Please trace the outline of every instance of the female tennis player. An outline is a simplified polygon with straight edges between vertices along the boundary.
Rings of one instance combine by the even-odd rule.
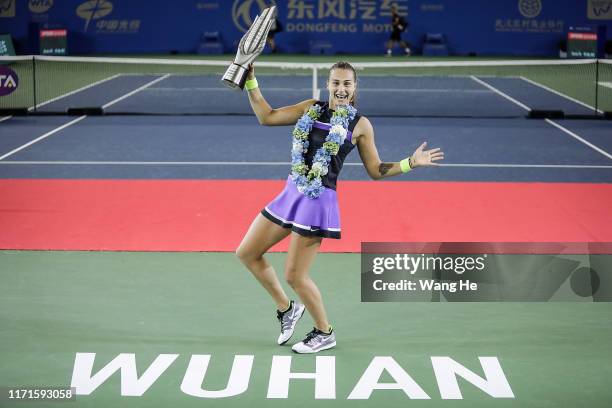
[[[239,258],[276,302],[281,331],[277,341],[279,345],[285,344],[292,336],[297,323],[307,309],[316,325],[305,339],[291,347],[295,353],[314,353],[334,347],[336,343],[335,333],[328,319],[320,292],[308,272],[324,238],[340,239],[341,234],[340,221],[336,189],[336,181],[346,157],[356,145],[368,175],[375,180],[396,176],[421,166],[433,166],[445,156],[440,149],[425,150],[426,142],[419,146],[413,154],[400,162],[390,163],[381,161],[375,145],[373,128],[369,120],[355,109],[357,82],[356,72],[349,63],[339,62],[332,66],[327,83],[329,102],[308,99],[291,106],[273,109],[263,97],[251,66],[246,85],[251,106],[260,123],[267,126],[295,125],[291,152],[292,166],[284,190],[257,215],[236,251]],[[285,279],[302,302],[291,301],[281,286],[273,267],[264,256],[268,249],[289,235],[291,236],[285,267]]]

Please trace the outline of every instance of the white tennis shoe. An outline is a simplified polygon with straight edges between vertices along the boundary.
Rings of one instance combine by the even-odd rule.
[[[334,334],[333,328],[330,333],[325,333],[314,327],[311,332],[309,332],[304,340],[294,345],[292,349],[294,352],[302,354],[315,353],[335,347],[336,345],[335,332]]]
[[[297,302],[291,301],[290,307],[287,311],[283,312],[277,311],[277,317],[281,325],[281,332],[278,338],[277,342],[280,346],[284,344],[292,337],[296,325],[299,320],[303,315],[305,310],[305,306]]]

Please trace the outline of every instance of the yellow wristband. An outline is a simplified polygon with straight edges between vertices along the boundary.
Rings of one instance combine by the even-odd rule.
[[[410,165],[410,158],[407,158],[400,161],[400,168],[402,172],[402,173],[406,173],[413,169],[412,168]]]
[[[254,79],[248,80],[246,81],[245,86],[247,91],[250,91],[255,89],[258,88],[258,83],[256,78],[252,78]]]

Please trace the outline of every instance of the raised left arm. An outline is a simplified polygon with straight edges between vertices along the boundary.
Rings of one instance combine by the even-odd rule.
[[[378,180],[398,175],[403,173],[401,162],[382,162],[379,156],[374,139],[374,131],[370,122],[366,117],[362,117],[355,128],[354,134],[357,136],[357,145],[361,159],[369,176],[374,180]],[[412,155],[407,158],[410,169],[422,166],[437,166],[436,161],[444,159],[444,153],[438,148],[425,151],[427,143],[423,142],[415,151]]]

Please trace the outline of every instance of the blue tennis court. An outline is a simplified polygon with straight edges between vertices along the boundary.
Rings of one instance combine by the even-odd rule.
[[[269,342],[268,305],[252,278],[237,262],[234,252],[253,217],[278,190],[290,170],[291,127],[260,127],[243,92],[227,90],[213,74],[139,73],[104,72],[67,89],[50,91],[25,115],[0,118],[0,250],[5,330],[0,341],[10,353],[0,378],[11,386],[29,381],[77,387],[77,406],[157,406],[161,398],[169,406],[192,406],[203,403],[178,385],[196,371],[184,368],[202,354],[213,356],[201,388],[223,387],[233,355],[252,355],[255,360],[250,388],[241,395],[215,400],[221,406],[262,405],[267,399],[269,367],[292,352]],[[415,377],[433,400],[440,393],[429,363],[439,356],[470,371],[469,381],[461,381],[459,396],[472,406],[557,406],[566,402],[589,401],[595,406],[610,395],[603,382],[575,378],[607,378],[610,370],[604,354],[609,337],[609,278],[601,272],[603,291],[579,296],[572,285],[582,268],[567,271],[551,291],[568,293],[576,303],[563,303],[546,298],[532,298],[549,304],[493,302],[440,304],[444,296],[430,296],[434,303],[360,303],[358,275],[363,240],[402,242],[603,242],[611,240],[612,124],[583,96],[519,74],[511,76],[460,72],[455,75],[361,75],[356,107],[372,122],[380,159],[393,162],[409,156],[422,141],[445,150],[445,161],[437,168],[423,168],[381,183],[370,181],[356,149],[345,161],[338,189],[346,228],[341,242],[326,242],[312,272],[323,285],[340,344],[313,359],[292,357],[292,371],[312,372],[322,358],[337,361],[338,395],[330,406],[354,405],[345,401],[365,367],[383,356],[404,366],[380,375],[380,385],[404,369]],[[117,355],[133,359],[141,374],[158,355],[179,350],[180,358],[139,397],[126,397],[116,373],[95,387],[84,388],[88,375],[84,361],[92,361],[90,373],[101,372]],[[327,99],[323,76],[268,74],[262,72],[259,85],[273,107],[315,97]],[[362,405],[402,406],[419,401],[399,390],[379,388]],[[314,402],[312,380],[292,379],[288,400],[300,407]],[[473,385],[492,381],[482,358],[498,363],[497,380],[508,383],[505,394],[496,394]],[[537,109],[561,110],[567,115],[601,116],[588,119],[529,119],[525,116]],[[66,115],[67,109],[90,109],[97,114]],[[278,267],[286,255],[273,253],[268,257]],[[288,251],[285,240],[273,251]],[[372,333],[364,335],[364,321]],[[227,308],[229,300],[240,310]],[[245,310],[255,310],[244,320]]]
[[[35,117],[15,117],[3,122],[1,127],[7,136],[0,139],[0,148],[4,156],[0,162],[0,173],[5,178],[167,178],[174,179],[193,178],[216,179],[247,178],[260,179],[279,178],[289,166],[287,156],[289,127],[260,127],[252,117],[204,116],[173,117],[169,116],[133,116],[86,117],[76,122],[74,117]],[[500,119],[376,118],[371,119],[374,126],[380,155],[389,160],[398,160],[423,139],[433,146],[441,146],[448,152],[446,162],[438,169],[425,169],[411,176],[411,180],[495,181],[612,182],[612,141],[609,122],[599,121]],[[347,162],[343,178],[361,180],[368,178],[356,152]],[[46,135],[43,139],[11,154],[15,150]],[[218,143],[220,136],[225,142]]]
[[[37,103],[35,110],[40,116],[4,117],[1,128],[4,136],[0,141],[0,174],[6,178],[198,178],[221,179],[246,177],[256,179],[278,178],[288,166],[287,156],[289,128],[259,127],[245,95],[222,86],[216,73],[197,73],[219,67],[176,61],[156,61],[161,64],[135,65],[119,59],[97,64],[78,58],[74,61],[74,69],[85,63],[94,66],[83,70],[97,73],[90,82]],[[589,64],[537,65],[545,62],[526,61],[523,68],[517,62],[505,63],[482,62],[473,64],[390,63],[383,67],[365,63],[359,69],[357,107],[373,122],[380,156],[397,161],[424,140],[447,151],[445,163],[438,169],[423,169],[410,180],[569,182],[612,182],[612,152],[611,122],[602,120],[529,120],[524,117],[536,109],[557,109],[568,115],[587,115],[599,112],[576,93],[573,97],[547,85],[546,76],[576,80],[593,66]],[[326,98],[325,75],[318,64],[261,63],[259,79],[266,97],[272,106],[282,106],[315,96]],[[367,179],[356,153],[348,160],[343,177],[356,180]],[[68,109],[97,107],[106,112],[105,116],[62,116]],[[69,73],[72,65],[63,60],[50,60],[48,77],[59,68]]]

